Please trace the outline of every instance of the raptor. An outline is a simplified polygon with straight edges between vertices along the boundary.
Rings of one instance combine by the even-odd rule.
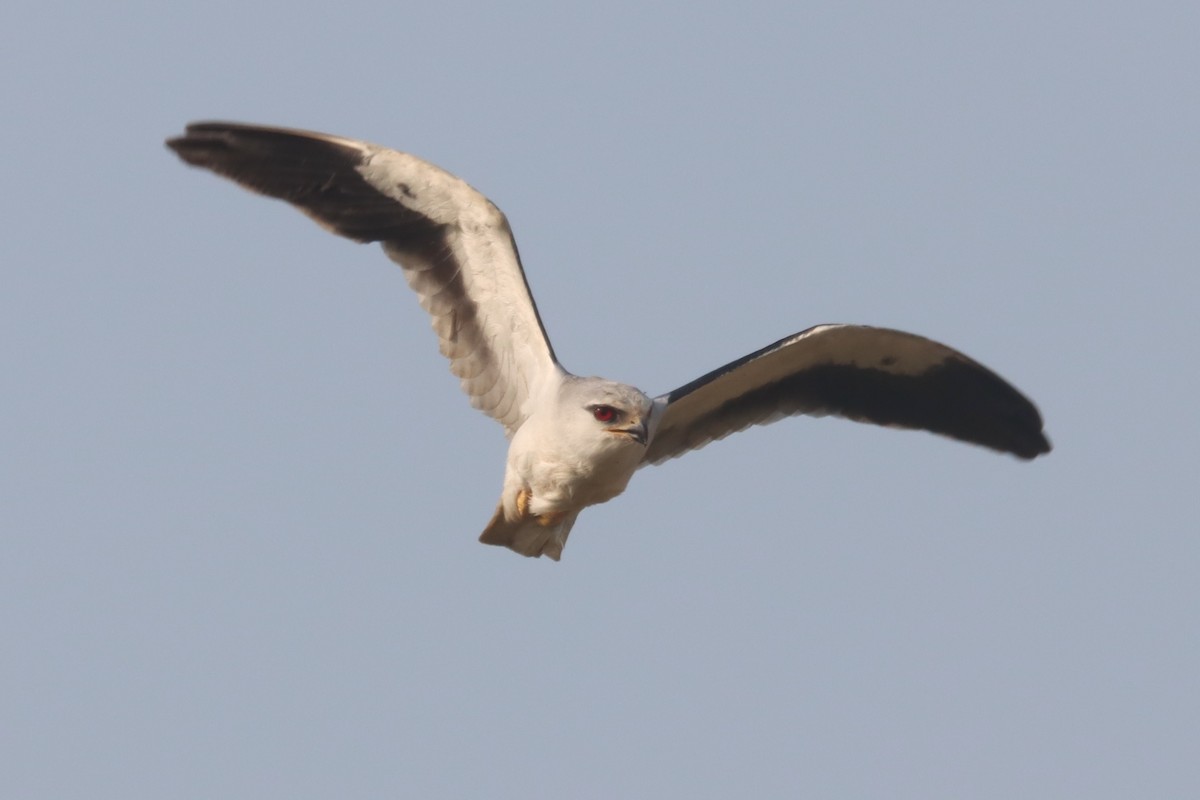
[[[664,462],[735,432],[797,414],[832,415],[887,426],[925,430],[1028,459],[1051,451],[1038,410],[1018,390],[981,364],[940,343],[910,333],[862,325],[822,324],[784,338],[655,398],[631,386],[605,379],[572,375],[559,362],[539,318],[506,217],[493,203],[462,180],[412,155],[362,141],[306,131],[221,122],[201,122],[166,143],[183,161],[229,178],[250,190],[291,203],[331,232],[358,242],[380,242],[385,253],[399,265],[431,318],[441,349],[472,405],[501,423],[510,442],[500,502],[479,541],[558,560],[580,511],[620,495],[639,467]]]

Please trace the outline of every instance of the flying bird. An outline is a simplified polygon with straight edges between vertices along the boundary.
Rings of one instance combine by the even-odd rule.
[[[165,143],[184,161],[230,179],[253,191],[289,202],[331,232],[358,242],[380,242],[385,253],[399,265],[432,321],[441,350],[473,406],[499,421],[510,441],[500,501],[479,540],[528,556],[558,559],[580,511],[620,495],[640,466],[662,463],[735,432],[797,414],[830,415],[892,427],[922,429],[1028,459],[1051,451],[1038,410],[1018,390],[981,364],[940,343],[910,333],[861,325],[821,324],[782,339],[655,398],[611,379],[574,376],[559,363],[538,315],[506,216],[492,202],[459,178],[412,155],[361,141],[308,131],[220,122],[201,122]]]

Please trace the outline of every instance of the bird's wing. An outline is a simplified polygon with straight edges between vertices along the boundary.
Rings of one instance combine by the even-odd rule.
[[[643,464],[657,464],[753,425],[769,423],[795,414],[830,415],[887,426],[922,429],[1030,459],[1050,451],[1038,410],[1019,391],[987,368],[945,345],[909,333],[874,327],[832,324],[813,327],[763,348],[656,399],[657,421]]]
[[[184,135],[166,142],[186,163],[210,170],[256,192],[290,202],[331,232],[359,242],[381,242],[387,255],[402,266],[408,282],[431,317],[442,351],[473,405],[502,423],[510,436],[529,413],[528,402],[540,382],[560,370],[527,285],[511,230],[503,213],[484,196],[458,178],[411,155],[359,141],[312,132],[216,122],[189,124]]]

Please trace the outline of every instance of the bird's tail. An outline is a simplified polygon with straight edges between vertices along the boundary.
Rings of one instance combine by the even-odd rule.
[[[571,512],[557,523],[545,525],[535,517],[527,516],[511,522],[506,518],[501,504],[479,538],[480,542],[492,545],[504,546],[520,554],[531,557],[539,557],[544,555],[555,561],[560,560],[562,551],[579,512]]]

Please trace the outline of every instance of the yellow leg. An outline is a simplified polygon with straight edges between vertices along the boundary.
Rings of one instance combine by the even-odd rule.
[[[558,524],[566,517],[566,512],[552,512],[540,515],[531,513],[529,509],[532,498],[531,492],[527,488],[523,488],[518,491],[516,498],[516,507],[521,518],[531,518],[540,525],[544,527],[550,527]]]

